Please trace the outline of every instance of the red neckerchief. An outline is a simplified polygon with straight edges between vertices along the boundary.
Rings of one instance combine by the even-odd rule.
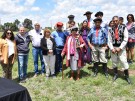
[[[88,26],[90,29],[90,19],[88,19]]]
[[[96,28],[96,37],[98,37],[99,29],[101,28]]]
[[[118,40],[119,39],[118,28],[119,27],[115,28],[115,39]]]

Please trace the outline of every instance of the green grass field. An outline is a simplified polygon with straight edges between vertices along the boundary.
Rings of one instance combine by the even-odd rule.
[[[100,71],[97,77],[93,77],[92,75],[93,73],[91,69],[92,67],[92,65],[86,65],[81,71],[81,78],[79,81],[69,80],[69,77],[70,69],[68,68],[64,70],[64,80],[62,80],[62,73],[58,74],[57,78],[55,79],[50,78],[49,80],[46,80],[44,76],[40,75],[37,76],[39,77],[34,78],[33,76],[34,74],[33,69],[34,69],[32,53],[31,50],[29,54],[28,71],[28,78],[26,83],[19,83],[24,86],[28,89],[28,90],[33,101],[135,101],[135,77],[134,75],[130,75],[130,77],[133,83],[132,85],[128,85],[128,83],[124,80],[123,79],[123,73],[120,73],[120,75],[118,79],[113,84],[112,80],[113,74],[112,76],[111,63],[109,60],[108,67],[110,68],[109,71],[109,79],[106,79],[104,75],[100,69]],[[13,69],[13,80],[18,83],[17,79],[18,77],[18,69],[17,62],[15,62]],[[130,66],[130,70],[135,70],[135,63],[131,65]],[[2,76],[2,70],[0,66],[0,76]],[[40,68],[41,67],[39,62],[39,70]]]

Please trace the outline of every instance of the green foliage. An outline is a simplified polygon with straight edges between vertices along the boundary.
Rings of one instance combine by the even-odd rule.
[[[28,29],[30,30],[33,29],[32,24],[32,20],[31,20],[27,18],[25,20],[24,18],[23,26]]]
[[[3,24],[5,25],[0,25],[0,31],[4,31],[6,29],[11,29],[13,31],[18,31],[18,29],[20,22],[17,18],[13,23],[11,22],[7,22]]]

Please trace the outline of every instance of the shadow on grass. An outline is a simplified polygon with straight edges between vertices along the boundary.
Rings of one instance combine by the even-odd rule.
[[[80,70],[80,79],[86,77],[91,76],[91,74],[89,74],[83,70]],[[65,74],[66,76],[66,77],[70,78],[71,76],[71,70],[69,71]],[[78,77],[77,76],[77,71],[74,71],[74,78]]]
[[[124,75],[124,71],[120,70],[118,70],[118,77],[125,80]],[[114,74],[114,70],[110,68],[106,68],[108,69],[108,73],[113,79]],[[104,75],[103,69],[101,64],[99,67],[98,65],[98,73],[100,73]],[[93,66],[91,66],[87,68],[93,72],[94,72],[94,70]],[[97,76],[98,76],[98,75],[97,74]]]

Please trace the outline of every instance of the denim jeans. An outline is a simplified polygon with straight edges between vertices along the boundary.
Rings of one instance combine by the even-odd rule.
[[[62,50],[58,49],[56,49],[56,57],[55,70],[56,74],[57,73],[62,71],[62,59],[61,54]]]
[[[40,56],[41,66],[41,73],[45,73],[45,67],[43,59],[42,49],[41,48],[37,48],[33,47],[32,51],[34,62],[34,70],[35,74],[38,74],[39,73],[38,68],[38,56]]]
[[[18,55],[18,70],[19,78],[20,80],[26,78],[27,74],[27,70],[28,60],[28,55]]]

